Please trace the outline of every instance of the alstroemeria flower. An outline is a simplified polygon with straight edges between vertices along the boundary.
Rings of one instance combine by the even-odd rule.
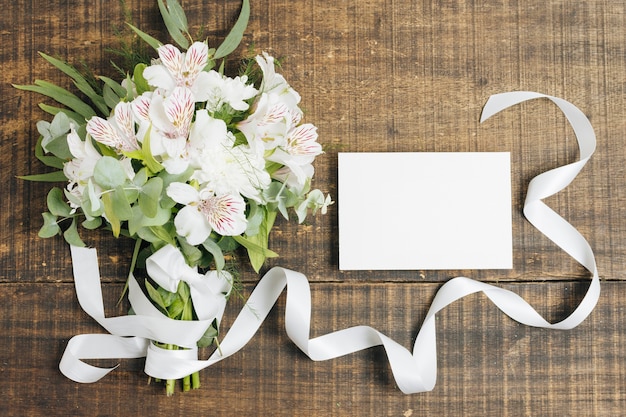
[[[290,86],[282,75],[275,72],[275,66],[273,57],[264,52],[262,57],[257,55],[256,60],[263,73],[263,79],[260,88],[261,92],[279,96],[284,103],[291,109],[296,108],[301,99],[300,95],[292,88]]]
[[[164,45],[158,48],[159,62],[144,69],[143,76],[150,85],[165,90],[166,95],[170,93],[177,87],[184,87],[191,90],[196,101],[207,101],[210,87],[209,82],[209,74],[203,69],[207,66],[208,60],[208,47],[205,43],[199,42],[194,42],[186,52],[182,52],[177,48],[170,44]]]
[[[217,195],[207,188],[197,190],[187,183],[174,182],[167,187],[167,195],[178,203],[185,205],[176,215],[174,222],[177,234],[186,238],[189,244],[198,245],[204,242],[209,236],[212,230],[223,236],[233,236],[242,234],[247,226],[245,211],[246,203],[240,195],[234,194]]]
[[[286,146],[277,148],[274,151],[267,159],[271,161],[280,163],[284,165],[295,175],[298,185],[303,186],[310,177],[309,173],[311,164],[319,154],[323,153],[321,145],[317,141],[318,136],[316,127],[311,124],[303,124],[298,126],[288,133]]]
[[[69,151],[75,157],[71,160],[64,163],[63,170],[64,174],[68,180],[67,190],[71,196],[76,197],[68,202],[74,208],[79,207],[85,187],[93,176],[96,163],[103,156],[95,149],[89,137],[83,142],[72,125],[67,137]]]
[[[149,118],[153,126],[150,136],[151,153],[155,156],[162,156],[164,164],[167,170],[167,164],[166,160],[169,158],[179,158],[185,149],[194,113],[195,106],[192,93],[189,89],[181,87],[176,87],[170,96],[164,97],[159,94],[153,94],[152,100],[149,107]]]
[[[139,150],[139,145],[135,133],[135,121],[133,117],[132,107],[130,103],[123,102],[119,102],[114,109],[113,114],[108,120],[95,116],[88,121],[86,127],[87,131],[95,140],[116,150],[118,152]]]

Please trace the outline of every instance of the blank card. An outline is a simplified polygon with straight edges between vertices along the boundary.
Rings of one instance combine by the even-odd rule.
[[[512,239],[510,153],[467,153],[339,153],[338,168],[339,252],[339,269],[344,270],[403,270],[512,269]]]

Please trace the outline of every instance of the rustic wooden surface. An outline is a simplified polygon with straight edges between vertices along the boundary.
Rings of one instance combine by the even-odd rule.
[[[77,305],[71,279],[69,251],[61,239],[38,239],[48,185],[23,182],[14,176],[44,171],[32,155],[37,135],[35,122],[45,116],[36,106],[41,97],[12,89],[9,83],[26,84],[44,78],[69,87],[68,81],[36,55],[38,50],[77,63],[82,60],[102,74],[114,76],[107,47],[115,46],[114,32],[124,19],[116,0],[18,0],[4,3],[0,19],[0,173],[0,287],[4,302],[0,322],[1,415],[76,415],[367,416],[469,415],[485,416],[618,416],[626,409],[626,309],[626,190],[623,176],[626,159],[626,5],[620,1],[413,0],[323,1],[252,0],[251,20],[240,53],[251,47],[285,58],[282,72],[302,96],[307,121],[316,124],[327,153],[317,160],[315,185],[336,195],[337,151],[511,151],[513,175],[514,268],[510,271],[346,272],[338,271],[337,206],[301,227],[281,220],[270,244],[282,257],[271,263],[302,271],[312,280],[313,336],[358,324],[371,325],[410,348],[435,291],[445,280],[460,274],[495,283],[520,293],[551,321],[566,317],[587,289],[589,274],[527,223],[520,214],[524,190],[531,176],[577,158],[576,141],[562,115],[548,101],[534,101],[508,110],[480,125],[480,109],[491,94],[515,90],[537,91],[567,99],[583,110],[595,126],[599,150],[571,187],[547,201],[581,231],[595,250],[604,289],[598,306],[588,320],[570,332],[526,328],[505,317],[480,294],[453,304],[438,316],[439,379],[433,392],[404,396],[395,386],[382,349],[376,348],[327,362],[311,362],[287,339],[284,329],[282,298],[257,336],[241,352],[203,372],[203,389],[167,399],[159,385],[148,385],[140,360],[122,360],[120,368],[96,384],[81,385],[64,378],[56,367],[68,339],[75,334],[102,331]],[[130,243],[101,234],[89,235],[89,244],[99,248],[108,314],[123,314],[115,305],[130,257]],[[209,24],[206,34],[212,46],[221,40],[237,15],[239,1],[183,1],[193,27]],[[163,39],[166,35],[154,0],[127,0],[137,26]],[[224,328],[228,327],[242,303],[235,299],[228,308]],[[257,276],[244,269],[245,291],[253,289]],[[381,224],[374,220],[370,226],[373,241]],[[373,190],[369,198],[388,198],[382,190]]]

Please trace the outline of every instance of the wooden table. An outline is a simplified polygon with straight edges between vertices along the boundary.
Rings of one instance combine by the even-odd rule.
[[[49,185],[18,180],[15,176],[45,171],[32,154],[38,134],[34,123],[46,116],[37,108],[38,96],[13,89],[9,83],[28,84],[43,78],[70,87],[68,80],[37,56],[38,50],[77,63],[84,62],[101,74],[118,77],[108,62],[116,57],[106,49],[116,45],[115,30],[123,25],[123,12],[117,1],[18,0],[4,3],[0,19],[2,81],[0,92],[2,194],[0,200],[0,287],[4,302],[0,322],[0,374],[2,385],[1,415],[76,415],[367,416],[462,416],[618,416],[626,409],[626,308],[626,189],[624,179],[626,160],[626,4],[620,1],[469,0],[449,1],[252,1],[251,20],[238,55],[265,50],[284,59],[282,72],[301,96],[306,121],[317,125],[326,153],[317,160],[315,186],[337,196],[337,153],[376,151],[510,151],[512,164],[514,266],[512,270],[368,272],[338,271],[337,206],[303,226],[279,220],[270,244],[282,257],[269,263],[299,270],[308,276],[312,289],[312,337],[358,324],[371,325],[410,349],[435,292],[449,278],[462,274],[518,292],[552,322],[569,315],[586,291],[590,274],[536,230],[520,214],[526,185],[535,174],[577,159],[576,141],[562,114],[547,100],[536,100],[510,109],[479,125],[480,110],[491,94],[516,90],[532,90],[564,98],[582,109],[594,124],[599,149],[572,186],[546,201],[581,231],[595,250],[604,289],[595,312],[573,331],[554,331],[525,327],[505,317],[482,295],[470,296],[450,306],[438,316],[438,380],[433,392],[405,396],[396,388],[382,348],[375,348],[326,362],[312,362],[293,345],[284,332],[284,296],[250,344],[234,356],[202,372],[203,388],[167,399],[161,385],[149,384],[140,360],[122,360],[120,368],[96,384],[76,384],[59,373],[57,363],[70,336],[104,331],[78,307],[73,287],[68,246],[59,238],[43,240],[37,237]],[[101,232],[87,235],[88,243],[99,250],[107,315],[125,314],[126,305],[115,307],[131,257],[131,242]],[[194,30],[208,23],[205,33],[212,47],[222,40],[238,13],[240,1],[183,1]],[[126,0],[136,24],[158,38],[167,38],[154,0]],[[244,301],[235,298],[229,305],[222,329],[226,330]],[[243,267],[245,295],[252,290],[259,276]],[[384,224],[374,219],[369,226],[373,241]],[[373,190],[369,198],[390,198],[381,190]]]

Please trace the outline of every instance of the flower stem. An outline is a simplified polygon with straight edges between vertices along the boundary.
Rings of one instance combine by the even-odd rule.
[[[166,382],[166,394],[168,397],[173,395],[175,391],[175,382],[177,382],[173,379],[168,379]],[[176,346],[175,346],[171,344],[167,344],[166,347],[169,350],[175,350]]]
[[[200,383],[200,376],[199,372],[195,372],[191,375],[192,383],[192,389],[196,389],[200,388],[201,384]]]

